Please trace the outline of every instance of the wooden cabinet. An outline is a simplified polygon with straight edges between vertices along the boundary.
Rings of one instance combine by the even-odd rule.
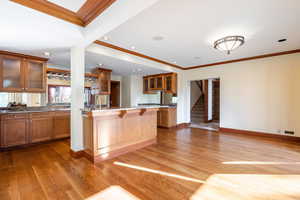
[[[69,137],[70,135],[70,112],[68,111],[56,111],[54,116],[53,125],[53,138],[55,139]]]
[[[1,118],[1,147],[5,148],[14,146],[23,145],[28,143],[28,130],[27,115],[25,114],[9,114],[7,115],[2,115]]]
[[[1,91],[5,91],[9,92],[10,91],[14,91],[19,92],[24,91],[25,86],[24,85],[24,60],[21,58],[13,56],[1,56],[0,54],[0,87]]]
[[[151,88],[149,87],[150,85],[150,78],[146,77],[144,77],[143,80],[143,93],[146,94],[154,94],[157,92],[149,89]]]
[[[143,77],[143,81],[144,93],[147,94],[152,93],[155,91],[164,91],[168,93],[176,94],[177,92],[177,74],[175,73],[168,73],[166,74],[159,74],[147,76]]]
[[[158,75],[154,76],[148,77],[149,83],[149,88],[150,92],[152,90],[163,90],[164,88],[164,76],[160,75]]]
[[[112,70],[100,68],[96,68],[93,72],[93,73],[98,74],[98,79],[96,85],[95,84],[92,88],[93,91],[97,91],[92,93],[95,93],[93,94],[106,95],[110,95],[111,91],[111,74]]]
[[[177,94],[177,74],[173,73],[171,74],[169,74],[165,75],[164,82],[165,80],[165,84],[164,84],[165,86],[164,91],[167,93]]]
[[[4,114],[0,116],[1,118],[0,146],[2,148],[6,148],[15,146],[19,146],[28,144],[35,143],[57,139],[62,138],[66,138],[70,136],[70,111],[54,111],[52,112],[41,112],[25,114]]]
[[[46,86],[46,68],[45,63],[41,61],[31,60],[27,60],[26,64],[25,65],[25,90],[28,92],[45,92]]]
[[[177,124],[177,109],[174,107],[170,107],[166,108],[160,108],[157,114],[157,121],[158,127],[171,128],[176,126]]]
[[[46,86],[46,67],[45,65],[46,59],[41,60],[37,60],[28,58],[24,55],[0,51],[0,91],[9,92],[45,92]]]
[[[30,143],[34,143],[38,142],[47,141],[52,139],[53,126],[52,113],[50,112],[42,112],[40,113],[34,113],[30,114],[30,134],[29,132]]]

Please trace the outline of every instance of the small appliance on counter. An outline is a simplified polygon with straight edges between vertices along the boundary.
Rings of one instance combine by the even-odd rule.
[[[27,108],[27,104],[18,103],[14,102],[9,102],[7,106],[8,110],[15,110],[13,111],[25,110]]]

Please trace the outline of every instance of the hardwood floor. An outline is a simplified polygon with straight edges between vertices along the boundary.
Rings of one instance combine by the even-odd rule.
[[[166,199],[218,200],[253,199],[257,200],[266,199],[276,199],[281,200],[300,199],[300,144],[295,142],[254,136],[231,134],[222,134],[190,128],[176,130],[158,129],[158,144],[121,156],[117,158],[94,165],[84,158],[76,159],[72,158],[69,153],[69,144],[68,140],[39,145],[27,148],[0,153],[0,200],[13,199],[88,199],[124,199],[122,195],[127,195],[129,199],[151,199],[155,200]]]

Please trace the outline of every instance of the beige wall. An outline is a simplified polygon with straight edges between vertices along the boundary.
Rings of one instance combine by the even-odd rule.
[[[178,119],[178,123],[186,122],[190,122],[190,81],[211,78],[220,78],[221,83],[220,94],[220,123],[221,127],[273,133],[282,134],[284,130],[292,130],[296,131],[296,135],[300,137],[300,54],[292,54],[281,56],[268,58],[229,64],[192,70],[185,71],[180,74],[179,99]]]

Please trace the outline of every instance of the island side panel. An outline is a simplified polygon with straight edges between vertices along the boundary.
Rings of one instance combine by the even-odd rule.
[[[129,110],[125,112],[123,111],[107,111],[99,112],[93,115],[91,119],[93,122],[93,130],[89,132],[89,128],[84,129],[88,131],[87,135],[92,132],[93,137],[85,136],[88,141],[92,141],[93,145],[87,142],[86,145],[86,153],[90,154],[90,156],[94,158],[94,162],[100,161],[112,158],[125,153],[147,146],[151,144],[156,143],[157,131],[157,109],[148,109],[142,112],[141,109],[136,109],[134,110]],[[90,123],[86,123],[86,126],[90,127]],[[91,151],[91,147],[95,147],[94,151]],[[92,140],[89,138],[95,138]]]

